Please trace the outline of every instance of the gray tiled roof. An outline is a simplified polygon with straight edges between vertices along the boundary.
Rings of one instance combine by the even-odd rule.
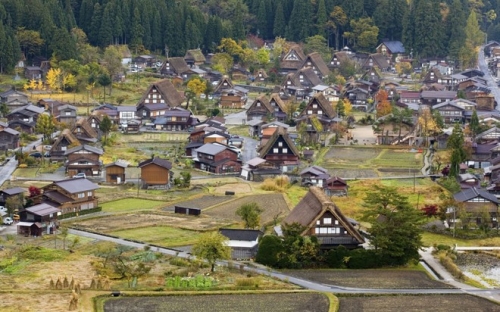
[[[458,193],[454,194],[454,199],[459,202],[465,202],[472,199],[477,197],[481,197],[487,200],[496,204],[500,204],[497,198],[493,195],[486,191],[482,189],[478,189],[474,187],[462,191]]]
[[[205,144],[197,149],[196,150],[197,153],[201,153],[209,155],[215,155],[226,149],[226,147],[222,145],[219,145],[208,143],[209,144]]]
[[[96,154],[101,155],[103,154],[103,150],[89,145],[87,145],[83,144],[85,145],[80,145],[67,150],[64,155],[68,155],[80,150],[86,150],[92,152]]]
[[[230,240],[245,241],[253,241],[257,240],[257,238],[263,234],[262,232],[258,230],[244,229],[226,229],[220,228],[219,232]]]
[[[68,192],[72,194],[80,192],[82,192],[94,190],[99,188],[100,187],[96,184],[90,181],[85,178],[70,178],[72,179],[68,179],[57,181],[55,181],[54,184],[60,187]]]

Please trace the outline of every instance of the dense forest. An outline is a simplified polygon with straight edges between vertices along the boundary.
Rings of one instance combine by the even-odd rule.
[[[338,49],[346,45],[359,51],[372,51],[381,39],[400,40],[414,57],[445,56],[457,59],[466,43],[468,18],[472,15],[489,40],[500,40],[500,20],[495,13],[500,11],[500,0],[177,0],[0,0],[0,71],[11,71],[22,52],[29,59],[39,55],[48,58],[55,56],[60,60],[77,59],[85,55],[84,43],[89,46],[103,48],[111,44],[128,44],[136,54],[148,50],[155,53],[164,53],[168,49],[169,56],[182,56],[187,49],[200,48],[205,52],[214,52],[222,38],[244,39],[249,33],[266,40],[282,37],[290,41],[303,42],[307,37],[322,35],[330,48]]]

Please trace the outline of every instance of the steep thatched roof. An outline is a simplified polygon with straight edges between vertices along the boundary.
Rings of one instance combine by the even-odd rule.
[[[299,151],[291,139],[288,135],[285,129],[281,127],[277,127],[273,134],[266,143],[266,144],[262,146],[259,150],[259,157],[264,158],[269,152],[273,147],[276,141],[277,141],[281,136],[288,146],[288,148],[292,151],[294,155],[299,156]]]
[[[161,97],[169,107],[175,107],[180,106],[184,99],[184,98],[176,89],[169,79],[162,79],[162,80],[152,83],[139,101],[137,105],[145,104],[145,100],[147,99],[149,94],[151,93],[153,89],[157,90]]]
[[[303,67],[305,67],[314,66],[320,73],[323,77],[329,76],[330,72],[330,71],[327,65],[321,56],[318,52],[315,52],[308,54],[304,63]],[[310,64],[312,65],[308,65],[308,62],[312,63]]]
[[[289,224],[298,223],[306,228],[303,234],[309,229],[315,225],[317,220],[327,211],[331,212],[345,230],[360,243],[364,243],[364,239],[354,226],[351,224],[341,211],[319,187],[312,186],[304,197],[295,207],[289,215],[284,219],[283,224]]]

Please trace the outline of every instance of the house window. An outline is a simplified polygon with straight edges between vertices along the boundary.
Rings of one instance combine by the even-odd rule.
[[[92,192],[90,190],[88,193],[87,191],[87,196],[90,197],[92,196]]]
[[[338,225],[339,224],[338,220],[335,220],[335,225]]]
[[[324,218],[323,220],[323,224],[332,224],[332,218]]]
[[[150,103],[149,99],[145,99],[145,103],[149,104]]]
[[[62,146],[61,149],[61,151],[66,151],[67,147],[66,146]]]
[[[312,106],[315,110],[317,108],[317,104],[313,104]]]
[[[288,153],[288,149],[287,148],[283,148],[282,151],[284,153]]]
[[[84,198],[85,197],[85,193],[78,193],[78,198],[81,199],[79,198]]]
[[[281,147],[283,146],[283,142],[278,142],[278,146]]]
[[[317,112],[318,115],[322,115],[323,112],[320,110]]]
[[[278,154],[279,153],[279,149],[277,148],[273,148],[273,152],[274,154]]]
[[[316,225],[320,225],[320,220],[317,220],[316,223]]]
[[[308,110],[307,113],[309,115],[313,114],[313,111],[312,110]]]
[[[261,107],[261,103],[259,101],[256,106],[259,107]]]
[[[71,114],[71,112],[70,111],[66,111],[65,114],[66,116],[70,116]]]

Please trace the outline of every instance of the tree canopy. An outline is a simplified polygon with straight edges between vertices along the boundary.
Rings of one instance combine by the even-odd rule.
[[[192,250],[192,254],[199,258],[207,261],[211,267],[212,273],[215,269],[215,263],[219,260],[223,260],[231,258],[231,248],[227,244],[227,238],[218,232],[208,232],[201,235],[197,242],[193,245]]]

